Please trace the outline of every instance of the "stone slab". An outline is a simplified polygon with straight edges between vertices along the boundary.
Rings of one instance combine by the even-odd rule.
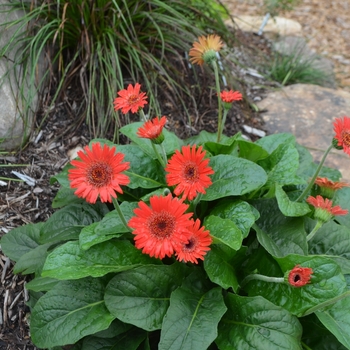
[[[337,117],[350,116],[350,93],[342,90],[336,90],[315,85],[300,84],[296,84],[285,87],[280,90],[269,93],[265,99],[256,103],[258,107],[262,112],[262,117],[265,122],[265,127],[269,134],[273,133],[288,132],[294,134],[298,142],[309,149],[315,160],[318,162],[334,137],[333,126],[333,122]],[[342,151],[333,150],[327,158],[325,165],[340,170],[345,180],[350,182],[350,157]]]

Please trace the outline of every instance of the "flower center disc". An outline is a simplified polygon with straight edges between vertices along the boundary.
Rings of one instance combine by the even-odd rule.
[[[137,103],[139,99],[138,95],[131,95],[130,97],[129,95],[128,102],[130,105]]]
[[[162,239],[167,238],[171,236],[175,228],[175,221],[174,217],[170,214],[166,212],[161,212],[154,215],[149,219],[148,224],[151,234],[156,237]]]
[[[296,274],[293,279],[294,279],[295,284],[296,283],[300,281],[301,279],[300,275],[298,274]]]
[[[183,174],[184,177],[187,181],[192,182],[198,181],[199,177],[198,168],[196,164],[191,163],[187,163],[184,167]]]
[[[87,175],[90,184],[96,187],[101,187],[109,184],[110,181],[112,176],[112,168],[108,165],[104,163],[94,163],[88,171],[88,177]]]
[[[186,245],[185,243],[184,249],[187,251],[192,251],[194,249],[196,241],[192,238],[191,237]]]
[[[342,133],[341,134],[343,143],[347,144],[345,145],[349,147],[350,147],[350,133],[346,131],[342,131]]]

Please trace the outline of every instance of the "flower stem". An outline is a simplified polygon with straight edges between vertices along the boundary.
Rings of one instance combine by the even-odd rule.
[[[296,202],[299,202],[303,200],[304,198],[308,193],[312,187],[322,167],[327,156],[332,149],[333,147],[332,143],[327,149],[324,154],[311,180],[308,185],[297,199]]]
[[[323,223],[324,222],[318,221],[317,222],[315,226],[312,231],[308,234],[306,238],[307,242],[311,240],[319,229],[322,227]]]
[[[162,166],[163,167],[165,167],[167,162],[165,162],[164,157],[164,156],[162,157],[160,153],[159,153],[155,144],[151,141],[151,144],[155,154],[156,154],[158,160]]]
[[[215,60],[214,61],[213,59],[212,64],[214,70],[216,87],[217,94],[218,100],[218,129],[217,142],[221,142],[220,141],[222,130],[222,103],[220,95],[220,84],[218,68],[217,64]]]
[[[284,283],[284,277],[273,277],[257,274],[253,274],[246,276],[241,283],[241,288],[243,288],[246,284],[252,280],[259,280],[267,282],[280,283]]]
[[[168,161],[165,149],[163,143],[160,144],[160,145],[162,152],[163,159],[165,164],[164,167],[165,167],[168,162]]]
[[[139,111],[141,118],[146,122],[148,120],[142,108],[140,108]]]
[[[112,200],[115,208],[123,224],[128,230],[129,232],[130,230],[128,226],[125,218],[124,215],[121,210],[117,199],[113,197],[112,196]]]

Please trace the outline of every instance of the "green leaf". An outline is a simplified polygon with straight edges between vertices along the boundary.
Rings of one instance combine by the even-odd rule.
[[[69,344],[73,344],[83,337],[108,328],[114,318],[108,311],[104,303],[103,296],[105,287],[101,280],[97,279],[87,278],[73,281],[64,281],[59,283],[52,289],[40,298],[32,311],[30,329],[33,343],[40,348],[47,348]]]
[[[82,346],[80,350],[135,350],[139,349],[139,345],[144,341],[147,336],[146,332],[136,328],[133,328],[125,333],[124,333],[112,338],[103,338],[91,336],[87,337],[83,340]]]
[[[77,203],[83,203],[84,199],[78,197],[74,194],[75,190],[70,188],[63,187],[61,188],[60,188],[52,202],[52,208],[56,209],[57,208],[61,208],[70,204]]]
[[[118,272],[128,270],[144,264],[148,264],[157,263],[157,260],[153,259],[146,255],[142,254],[142,252],[134,247],[129,241],[124,240],[122,241],[110,241],[102,243],[92,247],[87,251],[81,250],[77,241],[68,242],[55,249],[47,258],[41,275],[58,279],[77,279],[88,276],[99,277],[111,272]]]
[[[261,167],[254,163],[242,158],[238,158],[228,155],[219,155],[211,158],[210,161],[210,165],[215,172],[211,177],[212,185],[208,188],[206,194],[201,198],[205,201],[211,201],[219,198],[242,195],[258,189],[264,185],[267,179],[267,176],[265,172]]]
[[[234,222],[241,231],[244,239],[248,236],[250,229],[254,223],[256,219],[253,209],[255,209],[251,205],[246,202],[238,200],[239,201],[225,200],[219,205],[216,205],[214,209],[212,210],[211,214],[219,217],[225,219],[229,219]]]
[[[135,143],[140,146],[141,149],[147,154],[154,159],[158,158],[155,155],[151,145],[151,141],[148,139],[141,138],[137,136],[137,130],[145,123],[141,122],[131,123],[126,125],[119,129],[120,132],[126,136]],[[164,137],[163,146],[167,154],[172,154],[183,145],[183,141],[178,138],[173,132],[170,132],[164,128],[163,131]],[[160,152],[161,152],[160,146],[156,145]]]
[[[130,162],[130,169],[124,172],[130,178],[130,182],[127,187],[135,189],[139,187],[144,188],[155,188],[163,186],[166,186],[164,169],[161,166],[158,161],[154,160],[149,156],[144,153],[141,148],[135,145],[118,145],[118,151],[122,152],[125,156],[124,161]]]
[[[239,149],[239,157],[244,158],[253,162],[256,162],[263,159],[267,158],[269,154],[263,147],[256,143],[253,143],[249,141],[244,140],[240,140],[238,141]]]
[[[34,292],[47,291],[51,290],[54,287],[60,282],[59,280],[47,277],[37,277],[30,281],[31,282],[26,283],[26,289],[34,291]]]
[[[107,210],[105,205],[101,204],[97,204],[93,206],[86,203],[80,204],[72,204],[65,207],[56,212],[45,222],[40,231],[40,239],[41,243],[54,243],[66,240],[77,239],[82,228],[102,219]]]
[[[79,245],[81,249],[86,250],[95,245],[112,239],[112,238],[116,238],[120,237],[123,233],[118,233],[114,235],[113,234],[107,235],[99,235],[95,233],[95,228],[100,224],[98,223],[94,223],[90,225],[85,227],[81,230],[81,231],[79,235]]]
[[[279,208],[283,215],[290,217],[296,217],[303,216],[310,212],[310,209],[307,203],[303,202],[304,203],[295,202],[290,200],[287,194],[283,189],[281,185],[277,184],[275,186],[275,193]]]
[[[163,318],[168,308],[170,296],[173,290],[177,288],[181,283],[186,274],[181,264],[175,264],[170,266],[166,265],[152,266],[146,266],[120,273],[113,278],[109,283],[106,289],[105,300],[106,305],[110,312],[123,322],[129,323],[148,331],[152,331],[161,328]]]
[[[228,219],[223,219],[217,216],[210,215],[205,218],[203,225],[209,230],[211,235],[214,239],[214,243],[218,242],[228,246],[233,249],[237,250],[241,247],[242,241],[242,234],[238,227],[234,223],[234,222]]]
[[[295,145],[295,137],[293,134],[287,133],[277,133],[279,134],[275,134],[269,135],[257,140],[256,143],[257,144],[264,148],[265,150],[271,154],[273,152],[282,144],[286,144]]]
[[[299,166],[299,156],[298,152],[293,144],[287,142],[280,145],[266,158],[257,163],[266,171],[268,175],[268,179],[266,185],[270,187],[277,183],[281,185],[296,184],[305,183],[295,176]]]
[[[334,204],[341,205],[339,206],[343,209],[347,209],[349,212],[347,215],[342,216],[338,216],[336,217],[336,221],[345,226],[350,227],[350,187],[346,187],[336,191],[333,200]]]
[[[311,283],[299,288],[291,286],[287,283],[280,283],[266,282],[254,280],[248,283],[246,287],[250,296],[255,296],[260,295],[267,299],[276,305],[283,307],[293,314],[301,316],[309,309],[326,301],[342,294],[346,289],[346,283],[344,277],[341,273],[340,268],[333,260],[324,257],[314,256],[289,255],[283,258],[274,258],[280,266],[283,274],[292,269],[299,264],[303,267],[310,267],[313,271],[311,279]]]
[[[223,299],[221,287],[217,287],[209,290],[201,283],[203,276],[195,272],[186,279],[184,285],[175,290],[171,295],[169,308],[164,318],[158,350],[165,350],[207,349],[217,336],[217,326],[226,309]]]
[[[1,248],[4,253],[13,261],[17,261],[24,255],[39,246],[40,233],[43,223],[38,223],[36,224],[29,224],[13,229],[6,234],[1,238]]]
[[[48,253],[47,251],[51,245],[51,243],[47,243],[49,244],[40,245],[25,254],[19,259],[15,265],[14,270],[15,275],[19,273],[25,274],[29,274],[33,273],[38,274],[40,273],[44,265]]]
[[[59,173],[55,175],[50,178],[50,185],[52,185],[56,182],[58,182],[61,186],[66,188],[70,188],[70,182],[68,179],[68,170],[74,167],[69,163],[67,163],[60,173]]]
[[[343,274],[350,274],[350,229],[347,227],[338,224],[333,221],[330,221],[324,225],[319,229],[314,237],[308,242],[309,246],[309,254],[316,255],[327,255],[338,263],[342,270]]]
[[[286,310],[269,302],[261,296],[253,297],[245,297],[236,295],[229,293],[225,300],[228,310],[219,325],[219,334],[216,342],[220,350],[230,350],[234,349],[245,350],[262,350],[301,349],[300,341],[302,328],[297,318],[288,313]]]
[[[232,288],[236,293],[239,286],[237,279],[235,270],[233,265],[231,261],[236,254],[236,251],[224,245],[220,244],[211,245],[211,250],[207,252],[204,261],[204,268],[209,277],[212,282],[217,284],[224,289]]]
[[[320,311],[314,312],[318,318],[327,329],[348,349],[350,348],[350,317],[349,313],[350,305],[350,295],[348,297],[337,302],[329,309],[325,311]]]

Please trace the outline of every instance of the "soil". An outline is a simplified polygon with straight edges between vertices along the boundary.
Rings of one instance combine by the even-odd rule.
[[[70,129],[74,118],[70,108],[75,102],[76,95],[71,95],[63,102],[58,104],[38,132],[34,132],[27,145],[20,152],[0,157],[0,176],[13,179],[4,182],[5,185],[0,186],[0,237],[12,229],[26,224],[46,221],[54,211],[50,206],[58,188],[57,184],[50,185],[50,177],[58,173],[70,160],[71,151],[76,147],[87,145],[91,138],[87,127],[83,123],[77,129]],[[247,133],[244,126],[249,126],[264,132],[264,127],[261,117],[252,107],[255,101],[261,100],[266,94],[269,87],[274,88],[279,86],[256,74],[256,58],[268,56],[271,44],[266,38],[251,34],[237,32],[237,45],[226,50],[226,58],[223,64],[230,64],[231,71],[237,78],[237,88],[246,96],[244,101],[235,103],[227,118],[225,134],[229,136],[241,131],[250,140],[258,139],[255,133]],[[29,317],[29,309],[26,305],[28,294],[24,286],[32,276],[13,275],[14,263],[3,254],[0,246],[0,273],[1,277],[0,292],[0,350],[33,350],[38,349],[31,343],[28,323]],[[169,121],[166,127],[182,138],[197,134],[202,130],[216,132],[216,106],[217,98],[213,89],[206,87],[215,85],[208,78],[208,73],[199,68],[198,73],[202,80],[202,89],[200,93],[196,92],[187,105],[192,107],[190,111],[190,118],[164,95],[162,99],[162,113],[167,116]],[[227,1],[230,6],[236,5],[238,12],[243,10],[249,15],[256,1]],[[35,184],[31,185],[26,182],[18,182],[18,178],[12,171],[24,174],[35,180]],[[244,69],[229,59],[230,55],[234,55],[245,65]],[[40,125],[43,111],[46,107],[45,100],[37,117],[37,124]],[[305,1],[305,7],[317,8],[319,2]],[[18,164],[26,164],[26,166],[1,167],[1,164],[9,165]],[[306,18],[313,26],[315,22],[311,16]],[[335,15],[330,10],[330,16]],[[307,10],[312,15],[313,11]],[[121,139],[123,143],[128,141]]]

